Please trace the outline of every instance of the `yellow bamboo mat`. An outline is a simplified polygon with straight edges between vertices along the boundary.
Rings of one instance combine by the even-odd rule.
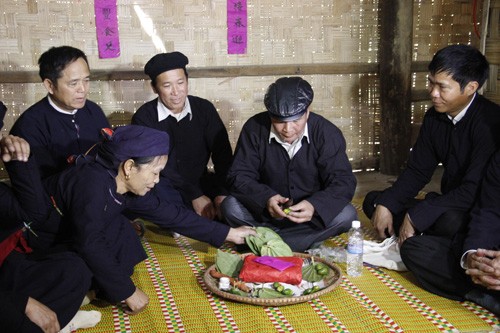
[[[102,321],[95,327],[80,332],[186,332],[190,333],[223,332],[303,332],[307,333],[330,332],[500,332],[500,321],[494,315],[473,303],[452,301],[426,292],[417,286],[411,274],[364,266],[362,276],[354,278],[344,276],[340,285],[331,292],[306,303],[277,307],[264,307],[238,303],[220,298],[210,293],[204,284],[202,277],[205,269],[214,263],[216,248],[182,236],[174,238],[168,233],[148,224],[143,243],[149,258],[137,266],[133,278],[136,285],[150,296],[150,304],[144,312],[134,316],[124,314],[121,307],[102,303],[93,303],[82,308],[102,311]],[[326,242],[330,246],[344,246],[347,240],[344,234]],[[370,231],[365,217],[364,225],[369,237]],[[341,269],[345,270],[345,265],[340,264]],[[226,246],[224,250],[233,250]]]

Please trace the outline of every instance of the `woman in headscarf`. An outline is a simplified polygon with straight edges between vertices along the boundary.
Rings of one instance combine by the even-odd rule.
[[[60,246],[73,248],[86,262],[93,273],[98,296],[112,302],[124,301],[129,308],[127,313],[134,314],[143,310],[148,305],[148,296],[136,287],[130,277],[135,265],[147,257],[137,236],[129,221],[123,214],[125,210],[134,213],[160,226],[201,241],[207,242],[219,248],[225,240],[242,245],[246,236],[256,232],[249,228],[234,228],[199,216],[190,210],[161,201],[151,191],[158,182],[160,173],[167,163],[169,146],[169,136],[164,132],[138,125],[129,125],[117,128],[114,132],[110,130],[104,131],[105,139],[97,145],[97,153],[95,158],[76,158],[76,165],[56,177],[47,179],[46,187],[58,216],[52,216],[55,223],[45,223],[42,229],[36,229],[38,237],[30,237],[30,245],[53,251]]]

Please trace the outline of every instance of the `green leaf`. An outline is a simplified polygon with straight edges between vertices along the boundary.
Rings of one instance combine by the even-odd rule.
[[[287,297],[287,295],[285,295],[273,289],[267,288],[259,288],[261,289],[257,289],[253,294],[254,297],[263,298],[280,298]]]
[[[290,247],[280,238],[281,239],[275,239],[269,240],[266,244],[269,250],[267,255],[277,257],[288,257],[293,256],[293,253]]]
[[[322,280],[324,276],[320,275],[315,268],[314,263],[302,267],[302,276],[303,280],[305,280],[309,282],[317,282]]]
[[[248,293],[241,290],[237,288],[234,287],[229,290],[230,293],[240,296],[247,297],[250,295]]]
[[[261,256],[271,256],[271,254],[270,254],[272,249],[267,245],[263,245],[260,249]]]
[[[222,251],[218,248],[216,256],[216,267],[219,272],[226,275],[233,277],[237,277],[240,271],[243,264],[243,261],[239,255],[226,252]]]
[[[264,243],[263,242],[258,236],[250,235],[246,237],[245,240],[251,251],[256,255],[260,255],[260,249]]]
[[[259,236],[264,242],[265,243],[273,239],[281,239],[281,237],[275,232],[271,229],[266,227],[257,227],[256,229],[257,233]]]
[[[245,238],[246,242],[250,249],[255,255],[262,256],[294,256],[290,248],[281,238],[278,234],[271,229],[266,227],[258,227],[255,229],[257,234],[248,236]]]

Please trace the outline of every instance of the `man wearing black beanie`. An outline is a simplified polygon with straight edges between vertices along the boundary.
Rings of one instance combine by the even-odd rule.
[[[153,128],[167,132],[171,138],[170,147],[171,151],[169,160],[157,188],[158,195],[167,200],[175,200],[175,194],[172,190],[171,186],[179,191],[185,204],[199,214],[211,219],[220,218],[219,209],[221,203],[227,194],[225,180],[232,158],[232,151],[228,137],[227,131],[215,107],[210,101],[194,96],[188,95],[188,75],[186,67],[189,61],[187,57],[180,52],[156,54],[146,63],[144,71],[151,79],[151,85],[158,98],[146,103],[137,110],[132,119],[132,123]],[[213,170],[209,170],[207,165],[210,159],[213,163]]]

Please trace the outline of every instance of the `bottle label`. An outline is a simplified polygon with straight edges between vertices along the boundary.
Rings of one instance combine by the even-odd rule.
[[[362,254],[363,252],[363,244],[360,242],[352,242],[354,243],[349,243],[347,247],[347,252],[351,254]]]

